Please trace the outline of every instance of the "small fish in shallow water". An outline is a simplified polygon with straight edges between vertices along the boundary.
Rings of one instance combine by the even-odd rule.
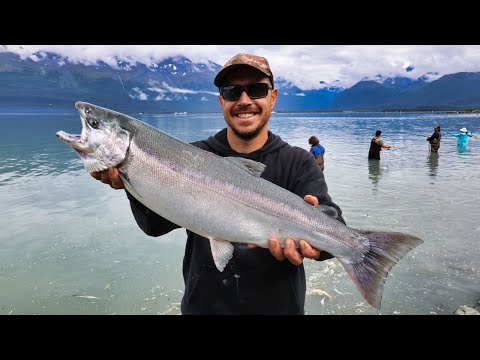
[[[102,299],[95,296],[87,295],[72,295],[72,296],[81,298],[90,299],[97,299],[101,300]]]
[[[327,292],[323,290],[319,289],[313,289],[309,291],[306,292],[309,294],[319,295],[322,296],[326,297],[331,300],[332,298],[332,296]]]

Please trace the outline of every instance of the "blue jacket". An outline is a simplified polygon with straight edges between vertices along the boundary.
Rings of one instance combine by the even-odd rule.
[[[315,158],[320,155],[324,155],[325,151],[325,149],[322,145],[318,143],[319,144],[312,145],[309,152],[313,154]]]
[[[251,249],[244,244],[234,243],[233,257],[228,263],[223,272],[218,271],[213,261],[210,244],[207,239],[187,230],[187,239],[183,263],[183,274],[185,290],[181,305],[182,314],[304,314],[306,283],[304,265],[296,266],[287,261],[279,261],[266,249],[260,247]],[[270,132],[267,143],[260,149],[248,154],[238,154],[228,146],[225,128],[213,137],[191,144],[222,156],[232,156],[243,157],[258,161],[267,165],[261,177],[278,185],[302,197],[310,193],[319,199],[319,203],[335,207],[338,212],[338,220],[345,223],[340,208],[331,200],[323,174],[313,157],[302,148],[290,146],[278,136]],[[148,209],[127,192],[133,214],[140,228],[149,236],[160,236],[179,227]],[[319,261],[325,260],[333,256],[322,250]],[[233,217],[231,226],[237,226]]]
[[[467,146],[468,142],[468,137],[472,137],[473,136],[471,132],[469,130],[468,132],[464,133],[466,132],[455,133],[449,132],[450,135],[458,138],[457,141],[457,145],[462,146]]]

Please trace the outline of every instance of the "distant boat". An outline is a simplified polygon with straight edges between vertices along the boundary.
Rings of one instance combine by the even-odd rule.
[[[187,115],[187,112],[174,112],[174,115]]]

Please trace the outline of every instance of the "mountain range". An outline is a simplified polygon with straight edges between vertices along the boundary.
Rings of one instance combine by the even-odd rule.
[[[74,111],[73,106],[75,101],[81,100],[123,112],[220,112],[217,98],[218,90],[213,84],[213,79],[222,66],[213,62],[203,63],[194,63],[184,56],[172,57],[149,66],[139,63],[132,64],[116,58],[116,68],[101,61],[92,65],[71,62],[57,54],[41,52],[35,54],[35,61],[30,58],[22,59],[16,54],[9,52],[0,52],[0,110],[42,109],[46,111]],[[275,86],[279,92],[275,110],[279,112],[296,111],[396,111],[465,110],[480,109],[480,72],[460,72],[441,76],[426,74],[418,79],[402,78],[386,78],[364,79],[349,88],[343,88],[335,84],[319,83],[318,90],[302,90],[281,77],[275,78]]]

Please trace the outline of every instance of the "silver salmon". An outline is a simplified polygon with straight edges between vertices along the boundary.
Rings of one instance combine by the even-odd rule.
[[[286,238],[292,238],[298,247],[298,241],[302,239],[314,247],[330,253],[341,263],[363,297],[373,308],[380,309],[384,284],[391,268],[411,250],[423,242],[420,238],[399,232],[369,231],[350,228],[334,218],[337,212],[332,208],[325,206],[312,206],[295,194],[260,177],[266,165],[251,160],[235,157],[222,157],[184,142],[130,116],[85,102],[76,102],[75,107],[79,110],[82,127],[81,135],[72,135],[60,130],[55,135],[75,150],[82,160],[87,172],[102,171],[111,166],[117,167],[125,187],[137,200],[156,213],[176,224],[209,239],[213,258],[218,271],[222,271],[233,255],[233,242],[250,243],[267,249],[269,237],[276,237],[283,248]]]

